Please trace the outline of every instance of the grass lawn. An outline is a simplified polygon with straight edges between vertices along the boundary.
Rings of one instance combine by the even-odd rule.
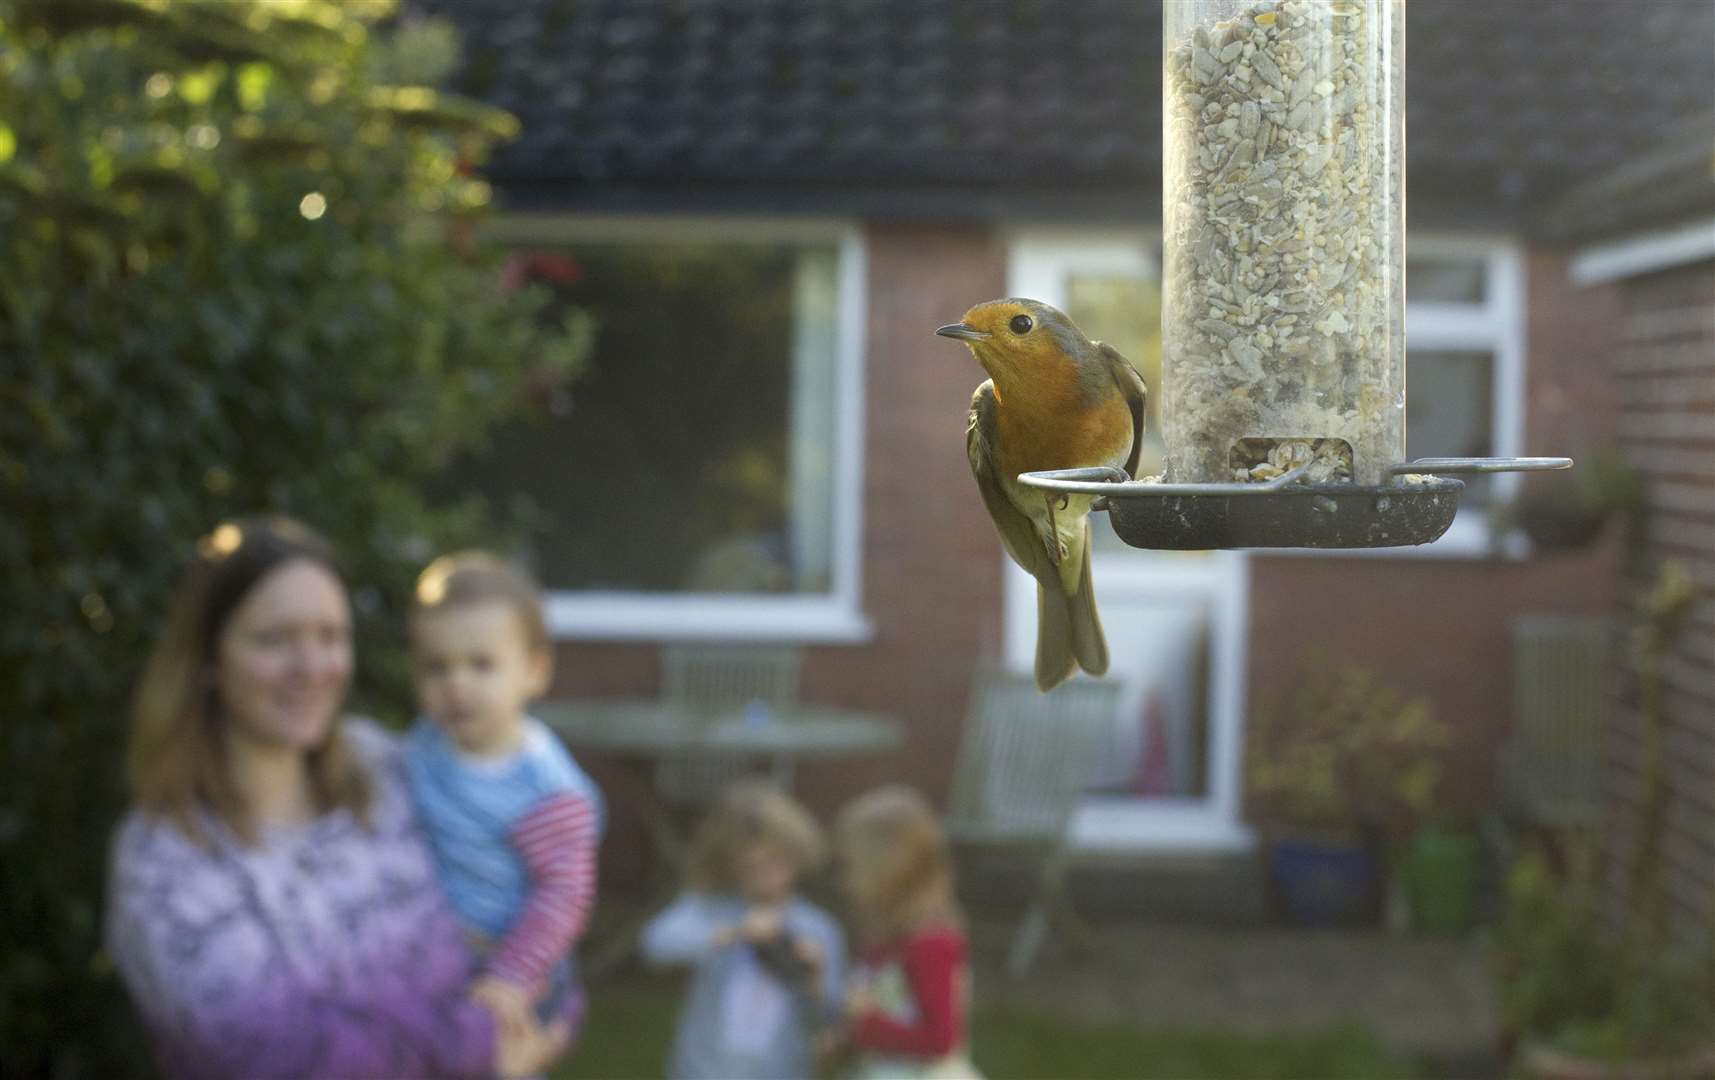
[[[1420,1076],[1411,1064],[1390,1054],[1368,1030],[1356,1025],[1313,1032],[1263,1036],[1239,1035],[1216,1030],[1137,1030],[1127,1027],[1078,1024],[1036,1013],[993,1007],[977,1008],[973,1059],[989,1080],[1036,1078],[1043,1080],[1149,1080],[1153,1078],[1275,1080],[1310,1077],[1328,1080],[1387,1080]],[[634,1080],[661,1075],[679,1000],[661,991],[612,991],[592,994],[592,1011],[583,1035],[570,1060],[552,1075],[552,1080]]]

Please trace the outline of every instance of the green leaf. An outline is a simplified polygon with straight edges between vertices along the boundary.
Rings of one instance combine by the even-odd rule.
[[[244,110],[252,112],[259,111],[266,105],[271,87],[274,81],[274,73],[271,67],[264,63],[250,63],[239,66],[236,83],[240,105]]]
[[[508,112],[471,99],[421,86],[373,87],[369,96],[371,107],[378,111],[393,114],[395,121],[443,129],[464,130],[498,140],[515,138],[521,128],[517,119]]]
[[[211,64],[198,70],[185,73],[179,76],[176,87],[179,94],[187,103],[198,106],[207,104],[225,77],[225,69],[223,65]]]

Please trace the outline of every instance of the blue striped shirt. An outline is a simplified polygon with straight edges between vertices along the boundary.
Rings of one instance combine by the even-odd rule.
[[[512,841],[512,830],[521,817],[548,796],[568,794],[587,800],[601,821],[602,801],[599,789],[577,765],[567,750],[539,720],[526,716],[524,744],[513,755],[492,761],[464,755],[432,721],[420,719],[407,736],[404,757],[406,774],[419,815],[438,866],[442,885],[463,923],[491,941],[503,937],[524,904],[530,884],[527,869]]]

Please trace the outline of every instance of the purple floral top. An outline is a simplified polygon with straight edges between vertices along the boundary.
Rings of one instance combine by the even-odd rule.
[[[371,722],[347,721],[345,732],[376,776],[370,831],[341,810],[303,826],[266,832],[256,847],[244,847],[226,827],[211,821],[212,851],[198,847],[169,822],[133,811],[122,821],[114,847],[106,943],[153,1037],[165,1073],[175,1077],[460,1077],[489,1074],[495,1034],[489,1012],[465,997],[474,961],[436,883],[434,869],[406,798],[392,738]]]

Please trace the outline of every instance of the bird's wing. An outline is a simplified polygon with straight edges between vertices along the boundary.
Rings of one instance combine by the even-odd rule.
[[[1125,468],[1128,475],[1136,479],[1146,429],[1148,390],[1136,368],[1116,349],[1103,342],[1094,342],[1095,347],[1114,378],[1127,402],[1133,421],[1133,440]]]
[[[1048,560],[1046,550],[1031,521],[1009,499],[995,470],[992,440],[996,428],[995,403],[992,381],[986,381],[976,390],[971,402],[967,432],[967,452],[972,471],[985,504],[1007,551],[1020,566],[1039,580],[1057,580],[1057,572]]]

